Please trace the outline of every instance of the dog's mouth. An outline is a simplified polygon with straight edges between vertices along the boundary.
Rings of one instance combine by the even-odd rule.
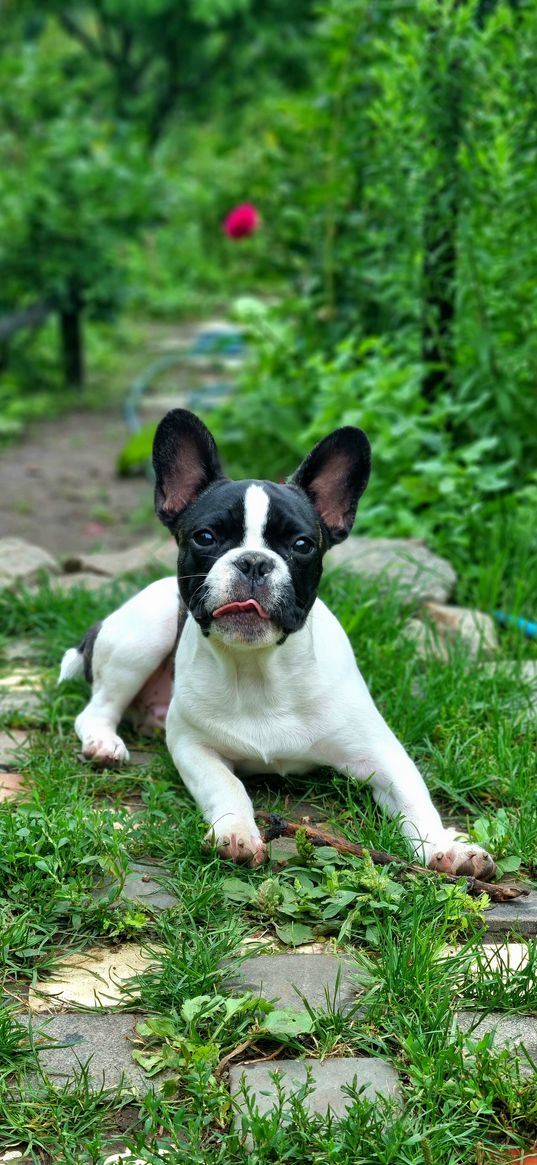
[[[215,609],[212,613],[213,619],[219,619],[228,616],[238,616],[242,617],[253,614],[257,617],[263,620],[270,620],[270,615],[255,599],[251,598],[243,601],[236,601],[225,604]]]

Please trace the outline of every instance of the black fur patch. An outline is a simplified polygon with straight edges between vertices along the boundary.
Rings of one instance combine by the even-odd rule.
[[[92,666],[93,652],[96,639],[102,627],[102,620],[99,620],[91,626],[85,634],[83,638],[77,646],[77,651],[83,656],[84,672],[85,679],[91,684],[93,681],[93,671]]]

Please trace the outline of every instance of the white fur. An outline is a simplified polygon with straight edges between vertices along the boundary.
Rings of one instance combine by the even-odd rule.
[[[74,648],[70,648],[64,654],[60,668],[60,674],[57,682],[60,683],[66,680],[71,679],[81,678],[84,673],[83,655]]]
[[[320,600],[316,601],[303,628],[278,647],[271,644],[246,651],[213,635],[204,637],[192,616],[188,614],[176,655],[174,689],[166,724],[167,743],[181,777],[198,804],[221,853],[237,860],[262,861],[265,851],[240,774],[268,771],[293,774],[325,764],[346,772],[359,782],[370,781],[376,801],[392,816],[397,816],[415,854],[437,868],[454,872],[470,855],[477,855],[477,874],[486,855],[477,847],[454,842],[452,831],[444,829],[421,775],[376,708],[356,664],[351,645],[338,621]],[[180,604],[175,577],[152,584],[105,620],[95,642],[93,658],[94,687],[91,701],[74,724],[86,755],[104,764],[128,759],[128,753],[116,730],[125,709],[174,645]],[[62,676],[71,675],[72,656],[62,662]],[[262,536],[259,506],[258,527]]]
[[[245,516],[245,532],[242,547],[251,550],[267,550],[264,535],[269,505],[269,496],[262,486],[254,484],[248,487],[245,494],[244,508]]]

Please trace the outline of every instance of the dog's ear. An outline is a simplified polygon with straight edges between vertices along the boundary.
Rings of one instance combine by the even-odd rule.
[[[164,525],[172,527],[179,516],[212,482],[223,475],[214,439],[202,421],[188,410],[176,409],[167,413],[157,428],[153,445],[153,465],[155,473],[155,508],[157,515]]]
[[[351,531],[359,499],[366,488],[371,470],[371,448],[365,433],[360,429],[348,426],[334,431],[316,445],[289,481],[304,490],[312,502],[325,528],[329,547],[343,541]]]

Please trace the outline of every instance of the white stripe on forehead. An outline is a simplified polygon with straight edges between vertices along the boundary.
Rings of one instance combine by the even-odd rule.
[[[246,491],[244,501],[245,532],[242,546],[252,549],[266,549],[266,544],[263,537],[266,524],[269,505],[269,497],[265,490],[259,485],[250,485]]]

